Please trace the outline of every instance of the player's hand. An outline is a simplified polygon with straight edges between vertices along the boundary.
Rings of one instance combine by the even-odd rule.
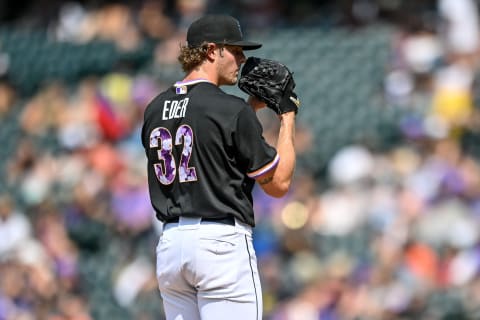
[[[239,88],[251,96],[255,96],[260,100],[266,102],[266,106],[274,111],[278,115],[293,111],[297,113],[300,102],[294,91],[296,85],[293,77],[293,73],[289,70],[287,66],[277,61],[261,58],[253,57],[249,57],[246,61],[242,68],[241,75],[238,82]]]
[[[253,109],[256,112],[261,109],[266,107],[266,103],[257,98],[258,97],[253,96],[249,96],[248,101],[247,101]]]

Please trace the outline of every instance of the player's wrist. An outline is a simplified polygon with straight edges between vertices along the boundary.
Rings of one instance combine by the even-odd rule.
[[[254,96],[249,96],[247,103],[252,107],[255,112],[266,107],[266,103]]]
[[[289,120],[294,121],[296,117],[296,112],[294,111],[290,111],[282,114],[278,115],[280,120],[282,121],[286,120],[287,121]]]

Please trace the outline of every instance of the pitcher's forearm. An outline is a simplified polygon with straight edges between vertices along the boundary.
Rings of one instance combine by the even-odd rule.
[[[280,116],[280,123],[281,121],[277,144],[277,151],[280,157],[280,161],[275,171],[274,178],[275,182],[279,185],[282,192],[287,193],[294,171],[296,159],[295,149],[294,145],[295,141],[295,114],[291,112]]]

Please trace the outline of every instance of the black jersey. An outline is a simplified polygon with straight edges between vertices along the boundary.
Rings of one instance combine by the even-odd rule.
[[[244,100],[226,93],[215,85],[205,80],[197,80],[188,82],[178,83],[156,97],[147,107],[145,111],[142,132],[142,141],[148,160],[148,178],[150,197],[158,219],[164,221],[179,216],[196,216],[214,218],[220,218],[231,215],[248,224],[254,226],[252,191],[255,182],[254,178],[275,167],[279,160],[276,150],[266,143],[262,135],[262,127],[254,111]]]

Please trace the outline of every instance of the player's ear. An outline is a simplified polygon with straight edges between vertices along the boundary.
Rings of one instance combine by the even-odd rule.
[[[207,58],[210,60],[214,60],[216,57],[216,49],[219,47],[216,44],[212,43],[208,43],[207,50]]]

